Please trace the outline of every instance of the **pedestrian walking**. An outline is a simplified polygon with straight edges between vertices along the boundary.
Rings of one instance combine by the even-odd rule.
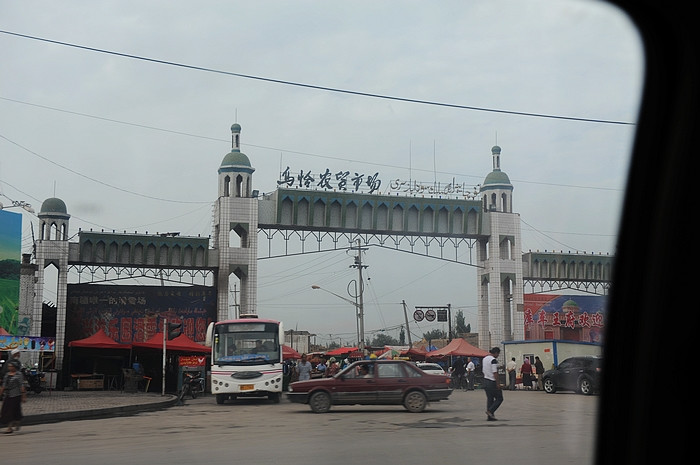
[[[499,408],[503,401],[503,397],[502,388],[500,384],[498,370],[498,362],[497,358],[500,353],[500,348],[494,347],[489,351],[489,355],[483,359],[484,388],[487,398],[487,404],[486,413],[488,421],[496,421],[495,412]]]
[[[20,430],[20,422],[23,418],[21,404],[26,401],[26,390],[24,384],[24,377],[19,368],[19,363],[11,359],[8,363],[7,372],[4,377],[2,386],[0,388],[0,398],[5,395],[0,412],[0,424],[6,424],[8,429],[3,432],[9,434]]]

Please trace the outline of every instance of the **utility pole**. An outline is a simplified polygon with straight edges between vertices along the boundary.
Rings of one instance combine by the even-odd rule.
[[[363,296],[364,284],[362,274],[362,270],[368,266],[362,264],[362,252],[368,249],[361,248],[359,238],[357,241],[357,248],[351,248],[351,250],[357,250],[357,253],[354,264],[350,267],[358,269],[359,277],[359,301],[358,306],[359,332],[359,342],[358,346],[360,351],[364,352],[365,348],[364,333],[364,311]]]
[[[233,289],[229,291],[232,295],[233,299],[232,298],[233,303],[229,305],[229,309],[228,313],[230,319],[235,319],[240,317],[240,311],[237,299],[237,293],[238,295],[237,287],[237,283],[233,283]]]
[[[447,304],[448,318],[448,332],[449,330],[448,337],[448,342],[452,342],[452,323],[451,308],[451,304]]]
[[[406,305],[405,300],[402,301],[407,332],[408,342],[409,349],[410,348],[412,348],[411,335],[411,334],[408,321]]]

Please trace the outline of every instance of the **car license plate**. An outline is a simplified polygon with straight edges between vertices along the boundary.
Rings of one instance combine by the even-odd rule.
[[[247,385],[241,385],[240,390],[243,391],[250,391],[254,390],[254,385],[250,384],[245,384]]]

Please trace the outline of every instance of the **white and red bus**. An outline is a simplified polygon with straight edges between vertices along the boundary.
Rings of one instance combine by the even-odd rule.
[[[212,348],[211,367],[211,391],[216,397],[217,404],[223,404],[226,400],[244,396],[257,397],[266,397],[275,402],[280,402],[283,385],[283,357],[282,346],[284,342],[284,333],[282,323],[278,321],[258,318],[254,315],[237,319],[221,321],[209,324],[205,343]]]

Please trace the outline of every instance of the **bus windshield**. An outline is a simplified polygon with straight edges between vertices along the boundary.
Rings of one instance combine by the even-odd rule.
[[[227,323],[227,324],[216,325],[213,344],[214,364],[219,365],[249,365],[275,363],[281,363],[281,352],[278,337],[278,328],[274,324],[266,323]]]

